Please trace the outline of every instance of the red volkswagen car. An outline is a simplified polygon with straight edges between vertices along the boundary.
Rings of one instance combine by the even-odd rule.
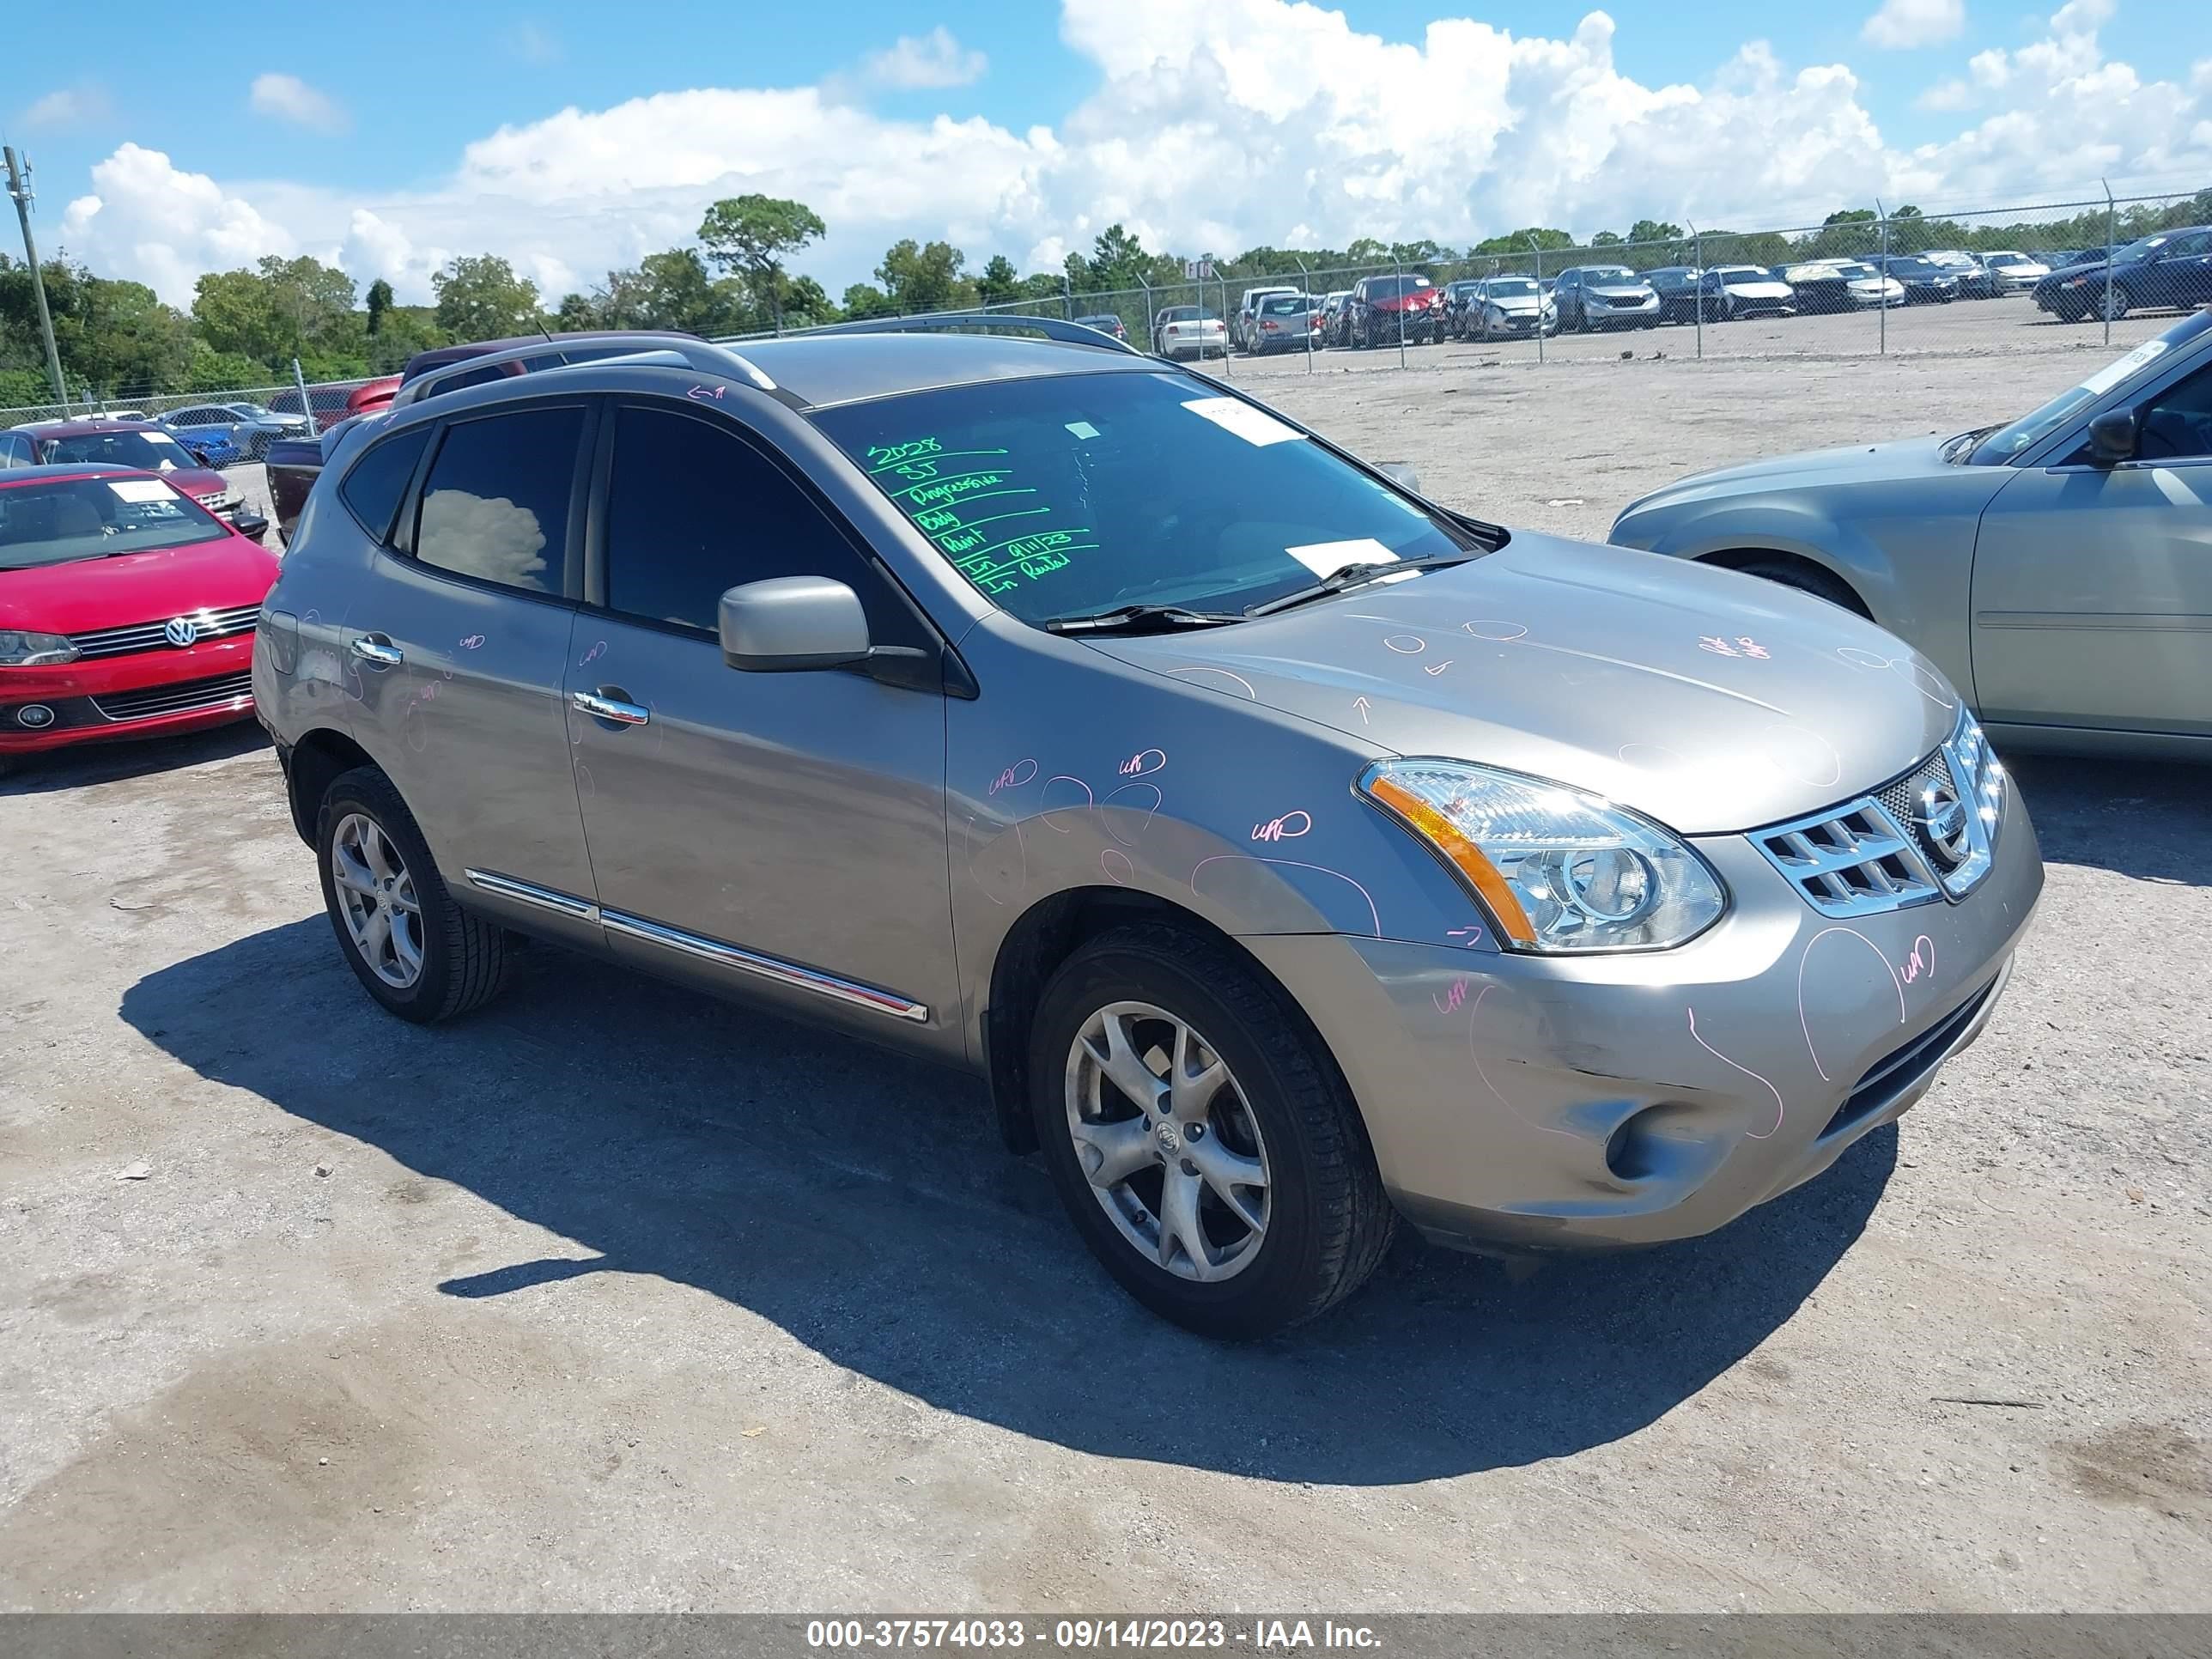
[[[278,571],[277,558],[182,494],[169,474],[64,464],[0,470],[0,771],[26,754],[91,741],[183,732],[251,715],[251,657],[259,608]]]

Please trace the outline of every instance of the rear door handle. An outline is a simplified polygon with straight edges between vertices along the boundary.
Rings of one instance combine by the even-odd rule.
[[[599,692],[577,691],[572,693],[572,703],[580,710],[595,718],[628,726],[643,726],[649,721],[649,710],[645,707]]]
[[[354,655],[374,665],[386,667],[399,665],[404,662],[404,651],[380,635],[370,635],[357,637],[351,641],[350,648]]]

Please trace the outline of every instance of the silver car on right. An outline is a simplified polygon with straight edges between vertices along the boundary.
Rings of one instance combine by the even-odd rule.
[[[2000,746],[2212,760],[2212,308],[2193,313],[2016,420],[1945,438],[1921,437],[1771,459],[1692,477],[1631,502],[1612,528],[1613,543],[1746,571],[1822,596],[1904,636],[1961,688]]]

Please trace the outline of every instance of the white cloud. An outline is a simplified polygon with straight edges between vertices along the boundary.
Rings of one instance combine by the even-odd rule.
[[[983,77],[988,64],[984,52],[965,49],[945,26],[938,25],[925,37],[901,36],[890,48],[870,54],[863,67],[867,79],[879,85],[903,88],[943,88],[968,85]]]
[[[105,89],[96,84],[87,83],[55,89],[40,97],[22,111],[19,118],[26,128],[51,130],[89,124],[105,119],[112,112],[112,101]]]
[[[692,88],[502,127],[467,145],[445,176],[411,192],[339,191],[282,179],[214,179],[190,168],[207,160],[125,146],[94,169],[93,194],[71,206],[65,229],[71,253],[188,301],[193,276],[272,251],[337,260],[362,283],[383,276],[405,301],[428,299],[428,275],[454,253],[498,252],[541,284],[549,297],[692,236],[709,201],[747,191],[799,198],[823,216],[830,234],[798,262],[833,292],[868,276],[887,243],[906,235],[951,240],[978,267],[994,252],[1046,270],[1117,221],[1156,248],[1227,257],[1256,243],[1346,246],[1360,236],[1463,244],[1524,224],[1622,230],[1638,216],[1743,227],[1813,224],[1838,206],[1904,200],[1936,209],[2076,196],[2097,179],[2212,174],[2212,76],[2160,82],[2102,56],[2094,0],[2075,0],[2018,51],[1978,53],[1960,79],[1976,118],[1948,139],[1906,150],[1885,143],[1847,66],[1785,64],[1765,42],[1750,43],[1694,84],[1646,85],[1622,71],[1611,19],[1592,12],[1565,38],[1524,35],[1462,17],[1431,22],[1416,41],[1391,41],[1355,30],[1340,12],[1279,0],[1063,0],[1061,38],[1091,69],[1092,92],[1053,125],[1016,131],[971,115],[892,120],[817,88]]]
[[[1869,17],[1862,29],[1862,38],[1871,45],[1886,49],[1905,49],[1926,46],[1956,38],[1965,28],[1965,0],[1885,0],[1880,9]],[[2108,4],[2110,0],[2075,0],[2076,4]]]
[[[344,132],[351,121],[343,109],[329,96],[294,75],[267,71],[254,77],[248,97],[252,110],[309,129],[331,133]]]
[[[563,54],[561,40],[542,24],[524,19],[510,27],[501,37],[503,46],[510,55],[532,64],[544,65],[558,60]]]
[[[1975,97],[1975,90],[1962,80],[1952,77],[1928,88],[1916,100],[1916,106],[1924,111],[1941,112],[1957,111],[1972,106]]]

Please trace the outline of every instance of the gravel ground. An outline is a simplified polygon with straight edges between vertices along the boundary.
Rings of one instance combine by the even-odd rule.
[[[2212,1607],[2207,938],[2212,935],[2212,776],[2180,769],[2021,762],[2016,771],[2051,865],[2045,907],[1991,1029],[1915,1110],[1814,1183],[1704,1241],[1525,1273],[1407,1244],[1340,1315],[1265,1347],[1218,1349],[1152,1322],[1109,1289],[1060,1218],[1041,1170],[1006,1158],[968,1081],[549,951],[485,1016],[427,1033],[380,1015],[339,963],[268,753],[252,727],[48,764],[0,787],[0,951],[12,1014],[0,1031],[0,1607],[267,1610],[443,1608],[1361,1609],[2204,1609]],[[2079,363],[1978,358],[1684,362],[1666,362],[1325,376],[1270,385],[1281,405],[1380,459],[1413,460],[1434,494],[1511,522],[1598,535],[1628,497],[1688,469],[1761,453],[1977,423],[2078,378]]]

